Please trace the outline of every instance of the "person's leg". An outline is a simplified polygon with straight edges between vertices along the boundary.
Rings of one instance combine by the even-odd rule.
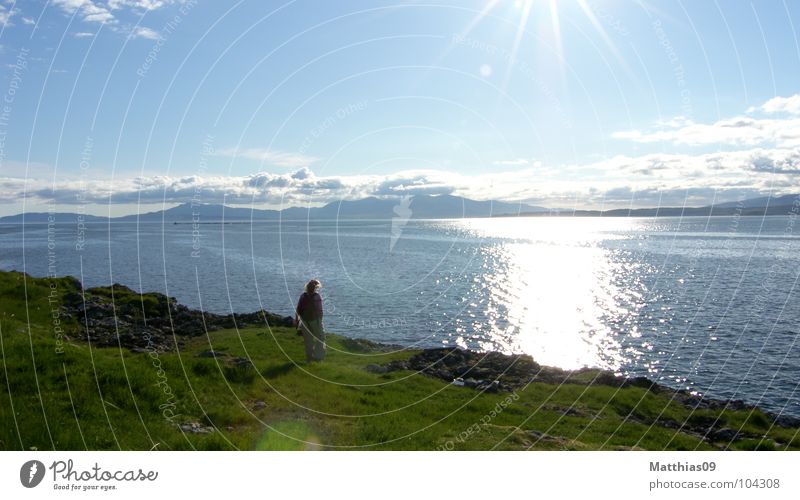
[[[322,361],[325,356],[325,336],[321,321],[317,320],[310,325],[310,328],[314,336],[314,342],[313,357],[315,360]]]
[[[314,336],[305,323],[301,321],[300,327],[302,332],[304,343],[304,347],[306,359],[307,362],[310,362],[314,360],[314,347],[315,341]]]

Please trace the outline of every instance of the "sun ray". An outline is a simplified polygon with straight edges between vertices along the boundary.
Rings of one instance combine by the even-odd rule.
[[[533,0],[524,0],[522,4],[522,10],[513,45],[510,54],[508,67],[505,74],[501,89],[505,92],[509,83],[512,71],[516,63],[517,56],[523,35],[529,18],[533,3]]]
[[[484,7],[481,11],[466,27],[461,34],[462,37],[466,37],[489,13],[499,2],[501,0],[490,0]]]
[[[631,78],[635,78],[633,72],[625,60],[618,48],[611,39],[605,29],[597,18],[589,5],[587,5],[585,0],[577,0],[578,4],[593,26],[601,38],[611,51],[614,56],[622,66],[624,70]]]
[[[549,5],[554,41],[557,53],[559,72],[561,79],[561,85],[566,87],[566,78],[565,59],[562,41],[559,16],[558,11],[557,0],[549,0]]]
[[[472,31],[491,11],[501,0],[489,0],[489,1],[461,32],[458,36],[462,39],[466,38]],[[434,62],[432,66],[439,66],[443,60],[447,57],[454,48],[455,44],[450,44],[438,57]]]
[[[562,44],[560,25],[557,4],[557,0],[549,0],[549,6],[551,18],[551,22],[555,40],[556,46],[560,56],[563,52]]]

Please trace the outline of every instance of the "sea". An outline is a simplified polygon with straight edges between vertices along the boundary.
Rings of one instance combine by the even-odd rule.
[[[151,222],[86,223],[65,215],[51,224],[0,224],[0,269],[24,271],[34,276],[73,275],[89,287],[120,283],[138,291],[161,292],[191,307],[217,313],[268,311],[290,316],[306,281],[315,277],[322,282],[325,331],[408,347],[458,346],[475,350],[530,354],[539,364],[564,368],[599,367],[628,376],[645,376],[662,384],[717,398],[741,399],[772,412],[800,416],[800,292],[796,289],[800,264],[800,227],[794,215],[761,217],[614,218],[608,217],[505,217],[439,220],[370,220],[161,223]]]

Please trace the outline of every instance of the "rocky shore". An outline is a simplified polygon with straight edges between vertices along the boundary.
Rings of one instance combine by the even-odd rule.
[[[767,413],[744,402],[717,400],[664,386],[645,378],[625,378],[601,369],[564,370],[543,366],[527,355],[478,352],[451,347],[424,349],[378,343],[328,332],[329,354],[324,363],[305,365],[303,343],[291,326],[291,318],[263,311],[247,314],[210,314],[178,304],[176,299],[157,293],[140,293],[121,285],[84,289],[74,277],[35,278],[23,273],[0,271],[0,327],[6,371],[0,370],[0,386],[11,392],[0,414],[16,412],[21,426],[0,428],[0,448],[13,446],[21,440],[38,449],[169,449],[303,449],[292,436],[334,447],[373,446],[377,449],[550,450],[800,450],[800,419]],[[58,422],[51,437],[41,431],[43,409]],[[340,415],[367,415],[371,418],[344,418]]]
[[[200,336],[219,329],[240,328],[251,326],[292,326],[292,317],[277,315],[264,310],[251,313],[222,315],[195,310],[178,303],[176,299],[159,293],[140,294],[121,284],[84,290],[78,280],[74,280],[71,289],[63,295],[61,316],[75,321],[79,338],[99,347],[121,347],[133,350],[148,350],[161,352],[172,351],[180,347],[183,338]]]
[[[628,378],[615,375],[611,372],[589,368],[571,371],[539,365],[529,355],[507,355],[496,352],[483,353],[451,347],[422,350],[407,360],[393,361],[384,366],[370,365],[366,369],[376,372],[388,372],[396,370],[411,370],[455,384],[473,388],[481,392],[514,391],[521,389],[532,383],[594,385],[602,385],[620,388],[637,387],[665,396],[689,409],[732,410],[756,411],[760,409],[741,400],[721,400],[693,394],[684,389],[674,389],[657,383],[645,377]],[[679,422],[661,418],[656,422],[663,427],[678,429],[708,440],[730,442],[748,438],[761,438],[725,427],[719,419],[696,416],[685,422]],[[800,428],[800,418],[764,412],[772,424],[787,428]],[[566,414],[579,411],[567,409]],[[630,414],[629,419],[635,421],[636,417]],[[651,425],[652,421],[642,422]]]
[[[75,321],[79,338],[100,347],[124,347],[136,352],[153,351],[166,352],[180,349],[184,339],[223,329],[253,327],[292,327],[292,318],[262,310],[253,313],[221,315],[191,309],[160,293],[140,294],[123,285],[85,289],[75,279],[72,289],[63,296],[62,315]],[[540,365],[527,355],[508,355],[496,352],[483,353],[452,347],[417,350],[407,359],[395,360],[383,365],[369,364],[365,370],[375,373],[387,373],[400,370],[408,370],[482,392],[516,391],[532,383],[594,385],[600,385],[620,388],[637,387],[662,395],[690,409],[733,410],[755,410],[759,409],[740,400],[725,401],[692,394],[685,390],[671,388],[642,377],[629,378],[617,376],[608,371],[588,368],[570,371]],[[675,428],[711,440],[733,441],[755,437],[721,426],[717,420],[697,416],[685,422],[673,422],[659,418],[659,425]],[[395,351],[403,347],[376,343],[368,340],[342,337],[342,345],[352,352],[380,352]],[[773,425],[790,428],[800,427],[800,419],[790,416],[765,413]],[[230,363],[249,366],[249,360],[231,357]],[[198,355],[202,357],[228,356],[223,353],[208,351]],[[636,417],[632,415],[628,419],[635,421]],[[567,409],[567,413],[579,411]]]

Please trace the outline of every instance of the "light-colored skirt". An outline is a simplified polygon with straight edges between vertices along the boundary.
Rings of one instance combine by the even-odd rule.
[[[325,335],[321,320],[312,320],[307,322],[301,319],[300,326],[303,335],[306,358],[307,361],[321,361],[324,359],[326,350]]]

